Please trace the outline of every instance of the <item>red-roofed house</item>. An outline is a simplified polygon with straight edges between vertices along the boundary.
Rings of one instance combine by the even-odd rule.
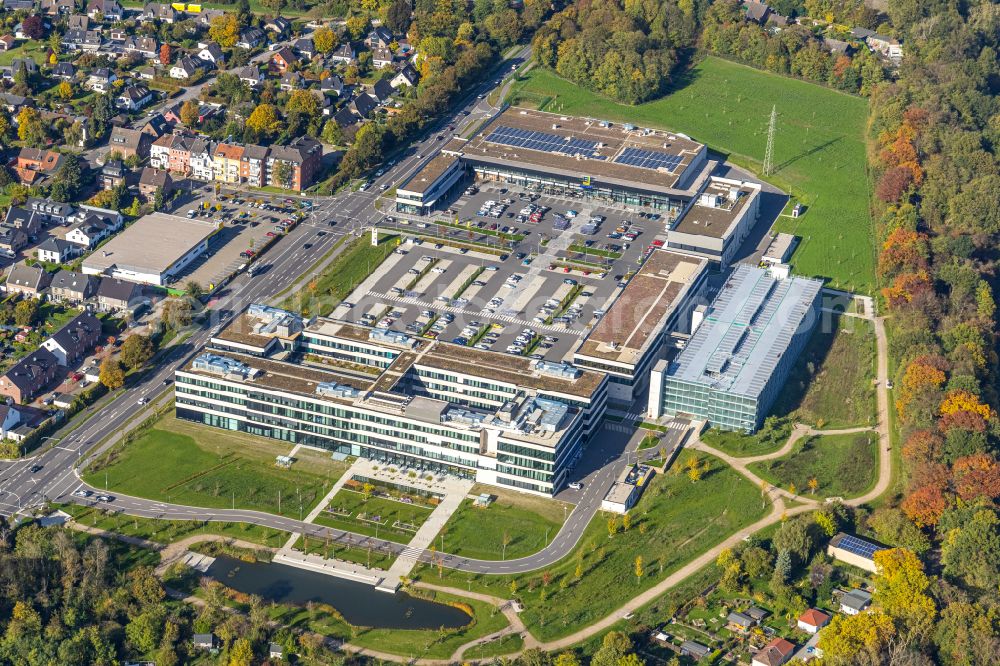
[[[794,644],[780,637],[776,637],[756,653],[753,657],[751,664],[753,666],[781,666],[791,658],[794,652],[795,648]]]
[[[815,609],[809,609],[799,616],[798,621],[798,628],[811,634],[815,634],[830,621],[831,616]]]

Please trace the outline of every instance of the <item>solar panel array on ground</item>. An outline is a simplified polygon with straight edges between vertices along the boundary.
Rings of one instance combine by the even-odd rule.
[[[875,552],[885,549],[873,543],[846,534],[839,542],[836,546],[850,553],[858,555],[867,559],[872,559]]]
[[[529,149],[544,152],[570,155],[583,154],[591,157],[597,147],[597,142],[584,139],[565,137],[544,132],[514,128],[507,126],[499,126],[487,136],[486,141],[498,144]]]
[[[631,147],[627,147],[615,158],[614,162],[625,165],[655,170],[661,168],[673,173],[683,160],[683,156],[657,151],[647,150]]]

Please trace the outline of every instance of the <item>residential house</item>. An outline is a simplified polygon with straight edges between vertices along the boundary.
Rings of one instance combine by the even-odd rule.
[[[891,60],[900,60],[903,55],[903,48],[901,43],[894,38],[875,33],[871,33],[865,40],[871,50],[878,53]]]
[[[13,49],[16,43],[16,38],[12,35],[8,34],[6,35],[0,36],[0,51],[7,51]]]
[[[190,57],[185,55],[180,57],[169,69],[169,77],[181,80],[190,78],[195,75],[198,67],[194,60]]]
[[[15,257],[20,250],[27,246],[28,240],[27,236],[22,230],[11,227],[0,225],[0,254],[10,258]]]
[[[268,21],[264,26],[265,30],[273,32],[279,37],[285,36],[283,35],[291,29],[291,21],[283,17],[278,16]]]
[[[764,609],[755,606],[751,606],[745,610],[744,614],[753,619],[755,623],[759,624],[770,615],[770,612]]]
[[[822,42],[824,48],[832,54],[850,56],[855,49],[851,43],[845,41],[829,38],[824,38]]]
[[[210,142],[201,138],[194,138],[190,143],[190,157],[189,162],[191,174],[193,178],[206,181],[212,181],[214,177],[214,169],[213,148]]]
[[[92,249],[99,243],[117,230],[113,224],[107,222],[96,216],[88,216],[88,218],[74,225],[65,235],[65,240],[84,249]]]
[[[144,159],[149,156],[150,146],[152,139],[150,135],[140,130],[121,127],[113,127],[109,141],[110,153],[118,153],[123,159],[134,156],[140,159]]]
[[[10,11],[30,11],[34,9],[34,0],[3,0],[3,9]]]
[[[359,119],[353,111],[350,105],[346,105],[333,114],[333,119],[341,128],[353,126]]]
[[[145,81],[151,81],[156,78],[157,72],[156,66],[150,65],[148,66],[140,67],[132,71],[133,78]]]
[[[307,136],[303,136],[296,139],[286,146],[271,146],[267,159],[268,183],[273,186],[300,191],[310,186],[319,172],[322,160],[322,145],[316,140]],[[278,166],[282,164],[288,167]]]
[[[393,55],[391,50],[387,48],[383,48],[379,47],[372,50],[372,65],[377,69],[383,69],[392,66],[393,62]]]
[[[97,280],[94,276],[62,269],[53,278],[49,288],[50,295],[53,299],[78,304],[88,299],[96,292]]]
[[[378,103],[383,104],[387,102],[394,94],[395,90],[386,79],[379,79],[372,87],[371,95]]]
[[[51,73],[53,77],[69,81],[75,80],[76,75],[76,69],[73,64],[66,62],[59,62],[52,68]]]
[[[171,193],[173,182],[168,171],[160,170],[150,167],[145,167],[140,176],[138,188],[140,196],[147,202],[152,202],[158,189],[161,190],[165,198]]]
[[[97,20],[102,17],[104,21],[111,22],[123,20],[124,14],[122,7],[117,0],[90,0],[87,9],[87,16],[93,20]]]
[[[216,636],[212,633],[199,633],[193,635],[193,644],[194,648],[204,650],[211,650],[217,648],[219,644]]]
[[[100,320],[88,312],[84,312],[66,324],[48,339],[42,343],[42,347],[53,354],[60,365],[68,367],[74,364],[85,356],[101,339],[102,328]]]
[[[81,30],[86,31],[90,29],[90,17],[84,14],[73,14],[67,18],[67,29],[72,30]]]
[[[90,52],[97,51],[104,42],[99,31],[93,30],[70,29],[63,36],[63,44],[67,45],[70,50],[81,50]]]
[[[21,58],[15,58],[11,60],[9,71],[12,79],[19,69],[24,69],[29,76],[35,76],[38,72],[38,65],[32,56]]]
[[[160,21],[168,23],[172,23],[178,19],[178,12],[168,3],[147,3],[139,17],[142,22],[153,22]]]
[[[40,7],[40,11],[49,16],[69,15],[73,13],[76,9],[74,0],[41,0]]]
[[[125,178],[125,169],[121,160],[115,159],[106,161],[102,168],[101,173],[101,182],[104,190],[109,190],[114,189],[124,182]]]
[[[284,91],[288,91],[305,87],[305,81],[302,75],[297,72],[287,71],[281,77],[279,83],[279,88]]]
[[[11,115],[14,119],[24,107],[30,107],[34,108],[35,104],[33,99],[26,97],[9,93],[0,93],[0,106],[3,106]]]
[[[356,51],[350,43],[343,43],[330,54],[328,59],[332,62],[347,65],[353,64],[357,62]]]
[[[11,165],[12,170],[16,173],[21,183],[25,185],[31,185],[38,184],[46,178],[54,175],[64,161],[62,155],[53,151],[26,147],[21,149],[17,157]]]
[[[38,260],[50,263],[65,263],[77,256],[80,250],[78,246],[64,239],[53,237],[49,237],[35,248],[35,253]]]
[[[203,45],[197,54],[197,58],[203,62],[218,68],[222,68],[225,63],[225,56],[220,46],[214,42],[208,42]]]
[[[745,15],[748,22],[756,23],[759,25],[765,25],[771,12],[770,8],[767,4],[754,0],[744,3]]]
[[[265,41],[266,37],[265,33],[261,29],[254,27],[242,29],[235,46],[245,49],[253,49],[260,45]]]
[[[129,53],[134,52],[139,54],[147,59],[152,60],[158,59],[160,46],[156,38],[147,36],[130,36],[124,41],[123,48],[124,52]]]
[[[791,658],[794,652],[795,648],[794,644],[783,638],[776,637],[759,650],[752,658],[751,666],[781,666]]]
[[[241,167],[242,157],[245,150],[243,146],[232,144],[220,143],[216,145],[214,156],[214,176],[215,180],[226,183],[241,183]]]
[[[342,78],[335,74],[331,74],[330,76],[324,77],[320,83],[320,89],[323,93],[335,95],[339,97],[343,91],[344,86]]]
[[[39,348],[19,361],[0,377],[0,395],[10,397],[15,403],[24,403],[31,400],[56,378],[58,370],[58,361],[54,355],[46,349]]]
[[[102,277],[96,293],[97,308],[103,312],[115,312],[129,310],[135,307],[144,300],[140,286],[136,283],[109,277]]]
[[[236,71],[236,74],[240,80],[250,87],[255,88],[263,82],[264,76],[256,65],[248,65]]]
[[[112,232],[120,230],[124,223],[124,217],[119,211],[81,204],[78,210],[67,218],[67,222],[71,225],[77,224],[88,220],[95,217],[110,227]]]
[[[117,76],[110,68],[103,67],[93,69],[89,74],[86,84],[88,88],[96,92],[104,92],[108,91],[113,83],[117,80]]]
[[[699,660],[707,656],[711,653],[711,649],[708,647],[694,641],[684,640],[679,647],[679,651],[682,656],[687,656],[697,660]]]
[[[51,417],[47,410],[31,407],[26,405],[2,404],[0,408],[0,437],[5,440],[10,440],[16,442],[22,442],[36,429]]]
[[[293,47],[296,53],[305,59],[312,60],[316,53],[315,45],[311,38],[300,38],[293,43]]]
[[[149,88],[141,84],[130,85],[122,89],[116,101],[118,107],[133,112],[139,111],[148,104],[153,101],[153,94]]]
[[[51,275],[39,265],[29,266],[23,263],[19,263],[12,266],[3,287],[4,291],[8,294],[18,294],[26,297],[39,298],[48,286],[51,280]]]
[[[378,103],[373,97],[366,93],[359,93],[349,104],[360,118],[365,119],[369,118],[378,107]]]
[[[369,32],[365,39],[365,45],[371,49],[380,48],[387,48],[393,41],[393,37],[391,31],[387,28],[383,26],[377,26]]]
[[[284,655],[284,651],[283,647],[279,644],[273,642],[269,644],[269,658],[273,660],[282,660]]]
[[[867,38],[876,34],[873,30],[861,27],[854,27],[851,31],[851,36],[855,39],[862,42],[866,42]]]
[[[206,28],[210,27],[212,20],[218,17],[224,16],[226,12],[222,10],[212,9],[205,9],[203,8],[197,16],[196,22],[200,26]]]
[[[299,59],[289,47],[284,46],[272,53],[270,61],[272,68],[281,73],[287,72],[293,66],[299,62]]]
[[[410,87],[416,85],[419,77],[413,65],[407,64],[389,81],[393,88],[399,88],[402,86]]]
[[[256,145],[246,145],[241,158],[241,179],[250,186],[261,187],[267,184],[267,164],[268,148]]]
[[[816,609],[809,609],[798,617],[797,624],[798,629],[814,635],[831,620],[831,616]]]
[[[29,240],[33,240],[41,232],[43,225],[42,217],[27,208],[12,206],[8,210],[3,223],[3,226],[21,230]]]
[[[847,615],[856,615],[864,611],[870,606],[872,600],[872,596],[868,591],[857,589],[853,589],[840,596],[840,611]]]
[[[171,131],[170,125],[161,113],[157,113],[149,118],[139,129],[143,133],[149,135],[152,141]]]
[[[27,200],[24,207],[32,212],[34,218],[38,218],[43,224],[47,223],[54,224],[64,224],[74,214],[75,210],[73,205],[68,203],[55,201],[46,198],[32,197]]]
[[[130,36],[127,28],[123,27],[112,27],[108,32],[109,37],[112,42],[120,42],[124,43],[126,39]]]
[[[184,136],[169,134],[161,137],[152,144],[150,152],[150,165],[158,169],[166,169],[173,173],[188,175],[190,171],[190,160],[191,156],[190,139]]]

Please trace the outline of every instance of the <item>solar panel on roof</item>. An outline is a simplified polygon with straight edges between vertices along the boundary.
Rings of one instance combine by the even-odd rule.
[[[578,138],[565,137],[544,132],[499,126],[485,138],[487,142],[545,152],[569,155],[592,153],[597,147],[597,142]]]
[[[673,173],[683,160],[680,155],[631,147],[627,147],[614,159],[616,163],[654,170],[661,168]]]
[[[842,549],[853,554],[858,555],[867,559],[872,559],[875,552],[882,549],[870,542],[865,541],[849,535],[845,535],[837,545]]]

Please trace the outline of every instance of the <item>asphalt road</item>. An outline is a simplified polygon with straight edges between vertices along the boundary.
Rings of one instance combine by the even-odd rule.
[[[73,501],[86,504],[95,502],[72,496],[76,489],[89,488],[78,478],[78,470],[113,444],[107,440],[151,408],[139,405],[140,398],[154,402],[170,389],[164,382],[173,378],[174,371],[207,342],[214,327],[253,302],[267,301],[298,281],[304,270],[318,260],[345,234],[359,234],[384,217],[375,204],[382,184],[390,188],[405,180],[441,148],[435,134],[452,123],[460,132],[496,112],[481,96],[497,85],[507,86],[511,82],[495,78],[470,91],[465,103],[411,148],[366,192],[350,191],[331,197],[304,197],[314,202],[310,215],[260,260],[270,266],[265,274],[255,279],[242,274],[213,299],[205,321],[182,343],[168,350],[149,371],[69,434],[54,437],[48,448],[29,458],[0,463],[0,514],[11,516],[50,501]],[[500,562],[475,560],[441,554],[443,565],[473,573],[520,573],[551,565],[572,551],[621,467],[619,461],[639,444],[640,434],[609,421],[588,447],[576,476],[585,482],[582,491],[566,491],[560,498],[576,504],[562,528],[546,549],[528,557]],[[371,546],[398,554],[405,548],[395,543],[302,522],[277,515],[241,510],[215,510],[164,503],[112,493],[116,500],[108,508],[139,517],[212,521],[243,521],[357,546]],[[528,47],[515,54],[513,62],[521,62]],[[432,554],[424,551],[419,558],[430,561]],[[327,222],[332,219],[338,223],[331,228]],[[104,489],[90,488],[97,494]]]

